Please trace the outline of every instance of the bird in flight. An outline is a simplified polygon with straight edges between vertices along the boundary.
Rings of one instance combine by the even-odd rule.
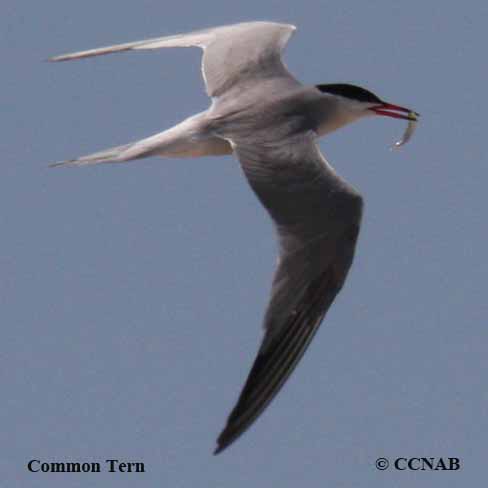
[[[141,140],[52,165],[57,166],[80,166],[104,163],[119,163],[151,156],[184,157],[235,155],[252,189],[273,220],[279,244],[279,256],[268,305],[264,317],[264,336],[253,365],[238,399],[217,441],[216,454],[225,449],[247,430],[275,397],[302,357],[334,299],[342,287],[352,262],[362,216],[362,196],[337,174],[321,153],[317,145],[317,139],[347,124],[368,116],[384,116],[409,120],[408,134],[400,144],[410,137],[418,114],[404,107],[387,103],[368,90],[351,84],[325,84],[305,86],[295,79],[282,62],[281,53],[296,28],[292,25],[258,21],[211,28],[188,33],[127,43],[52,57],[49,61],[64,61],[130,50],[149,50],[172,47],[199,47],[203,49],[202,72],[207,92],[213,101],[207,110],[190,117],[170,129]]]

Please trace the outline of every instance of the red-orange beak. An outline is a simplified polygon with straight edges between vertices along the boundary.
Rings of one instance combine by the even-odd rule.
[[[399,106],[387,103],[383,103],[381,104],[370,108],[370,110],[374,111],[377,115],[408,120],[417,120],[419,115],[418,113],[404,107]]]

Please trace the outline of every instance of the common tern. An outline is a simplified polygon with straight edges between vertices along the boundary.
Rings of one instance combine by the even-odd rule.
[[[171,47],[199,47],[203,49],[202,71],[207,93],[213,99],[210,107],[165,131],[138,141],[53,165],[58,166],[77,166],[123,162],[152,156],[175,157],[219,156],[234,153],[252,189],[268,212],[276,229],[279,246],[278,264],[273,279],[270,299],[264,318],[264,337],[246,382],[223,430],[217,440],[216,454],[225,449],[250,427],[279,391],[302,357],[334,299],[342,287],[352,262],[361,221],[363,201],[359,193],[336,173],[320,152],[316,142],[318,138],[359,119],[374,115],[409,120],[409,133],[419,114],[404,107],[387,103],[366,89],[346,83],[305,86],[293,77],[282,62],[281,53],[296,28],[292,25],[258,21],[211,28],[188,33],[133,42],[52,57],[51,61],[71,60],[130,50],[149,50]]]

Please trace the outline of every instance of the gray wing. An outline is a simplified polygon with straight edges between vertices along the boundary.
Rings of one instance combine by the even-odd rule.
[[[293,78],[281,61],[281,52],[296,28],[292,25],[267,22],[248,22],[196,31],[189,33],[132,42],[51,57],[49,61],[63,61],[77,59],[130,50],[148,50],[173,47],[201,47],[204,51],[202,62],[202,72],[206,87],[209,96],[218,96],[237,84],[242,82],[257,81],[270,77],[274,78],[279,77]]]
[[[234,149],[252,188],[271,216],[277,229],[280,248],[279,264],[274,277],[270,301],[264,320],[265,336],[244,387],[223,431],[219,436],[215,453],[222,451],[246,430],[262,412],[278,392],[303,355],[335,297],[342,287],[353,258],[362,212],[362,197],[332,170],[321,154],[311,134],[299,134],[279,144],[253,145],[233,140]]]

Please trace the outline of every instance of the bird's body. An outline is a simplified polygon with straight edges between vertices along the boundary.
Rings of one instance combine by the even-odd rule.
[[[273,220],[279,239],[279,259],[273,282],[270,300],[264,319],[265,335],[246,383],[222,433],[219,437],[216,452],[223,450],[248,428],[274,397],[293,370],[316,332],[326,312],[342,286],[352,262],[362,214],[362,198],[349,184],[339,177],[323,157],[315,141],[319,137],[364,116],[378,114],[407,119],[414,117],[408,109],[383,102],[369,91],[346,84],[304,86],[291,75],[281,61],[281,52],[294,30],[295,26],[266,22],[250,22],[179,35],[119,45],[55,57],[54,62],[128,50],[199,46],[204,49],[202,72],[212,104],[208,110],[189,118],[172,128],[143,140],[106,150],[56,165],[83,165],[127,161],[155,155],[170,157],[218,156],[235,153],[251,187]]]

